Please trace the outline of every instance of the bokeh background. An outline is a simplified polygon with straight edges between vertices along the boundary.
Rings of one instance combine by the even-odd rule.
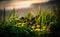
[[[41,10],[43,10],[47,5],[49,10],[50,8],[56,6],[55,2],[53,1],[55,0],[0,0],[0,18],[3,19],[4,12],[3,14],[4,10],[5,7],[5,14],[6,20],[8,18],[9,14],[10,14],[12,9],[15,8],[18,12],[18,16],[21,17],[22,17],[29,13],[28,11],[34,11],[33,15],[35,16],[36,12],[41,5]]]

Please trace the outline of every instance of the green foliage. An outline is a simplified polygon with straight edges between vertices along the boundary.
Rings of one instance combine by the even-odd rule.
[[[5,36],[6,37],[49,37],[50,35],[50,29],[51,25],[54,25],[56,23],[55,20],[52,19],[56,19],[52,17],[55,15],[52,9],[51,11],[50,9],[49,13],[46,7],[43,11],[40,11],[40,9],[38,10],[36,14],[37,14],[35,17],[30,13],[25,17],[18,18],[17,13],[15,9],[13,9],[9,17],[8,16],[8,21],[4,22],[5,23],[0,23],[0,34]]]

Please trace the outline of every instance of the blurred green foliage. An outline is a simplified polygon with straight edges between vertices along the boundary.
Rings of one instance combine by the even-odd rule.
[[[9,17],[8,16],[8,21],[1,23],[0,24],[0,35],[3,37],[3,35],[6,37],[49,37],[51,33],[50,29],[52,25],[56,24],[56,20],[53,20],[56,18],[53,18],[55,15],[52,9],[50,11],[49,9],[49,13],[47,8],[46,8],[42,11],[38,10],[36,14],[38,14],[34,17],[32,13],[31,15],[31,12],[25,17],[18,18],[17,13],[17,12],[14,8],[12,11]],[[55,26],[54,25],[54,27],[55,27]]]

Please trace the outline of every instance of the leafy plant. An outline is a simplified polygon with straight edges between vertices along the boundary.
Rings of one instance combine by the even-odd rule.
[[[53,18],[55,14],[54,13],[52,9],[50,10],[47,9],[46,7],[43,11],[40,10],[40,7],[38,11],[35,11],[37,12],[35,18],[32,13],[30,13],[26,16],[25,17],[18,18],[18,16],[17,16],[17,11],[14,8],[11,13],[10,16],[8,17],[8,21],[5,22],[4,23],[0,23],[0,34],[4,35],[4,36],[6,36],[6,37],[49,37],[50,36],[50,29],[52,25],[54,25],[56,23],[55,20],[54,20],[55,18]],[[4,35],[4,33],[7,33]],[[48,11],[50,11],[48,12]]]

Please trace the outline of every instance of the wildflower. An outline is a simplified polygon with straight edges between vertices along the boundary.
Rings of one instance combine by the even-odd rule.
[[[20,25],[22,23],[16,23]]]
[[[45,30],[46,29],[46,25],[45,27],[44,25],[42,30]]]
[[[39,27],[38,29],[34,29],[39,32],[40,31]]]
[[[42,29],[43,32],[45,29]]]
[[[24,24],[26,23],[21,23],[22,26],[26,25]]]
[[[16,26],[20,26],[21,24],[22,23],[17,23]]]
[[[34,27],[36,26],[32,26],[32,29],[36,28]]]
[[[24,26],[26,24],[24,23],[17,23],[16,25],[20,26]]]
[[[43,26],[43,29],[47,28],[45,27],[47,26]]]
[[[39,25],[35,26],[38,28],[41,26]]]

